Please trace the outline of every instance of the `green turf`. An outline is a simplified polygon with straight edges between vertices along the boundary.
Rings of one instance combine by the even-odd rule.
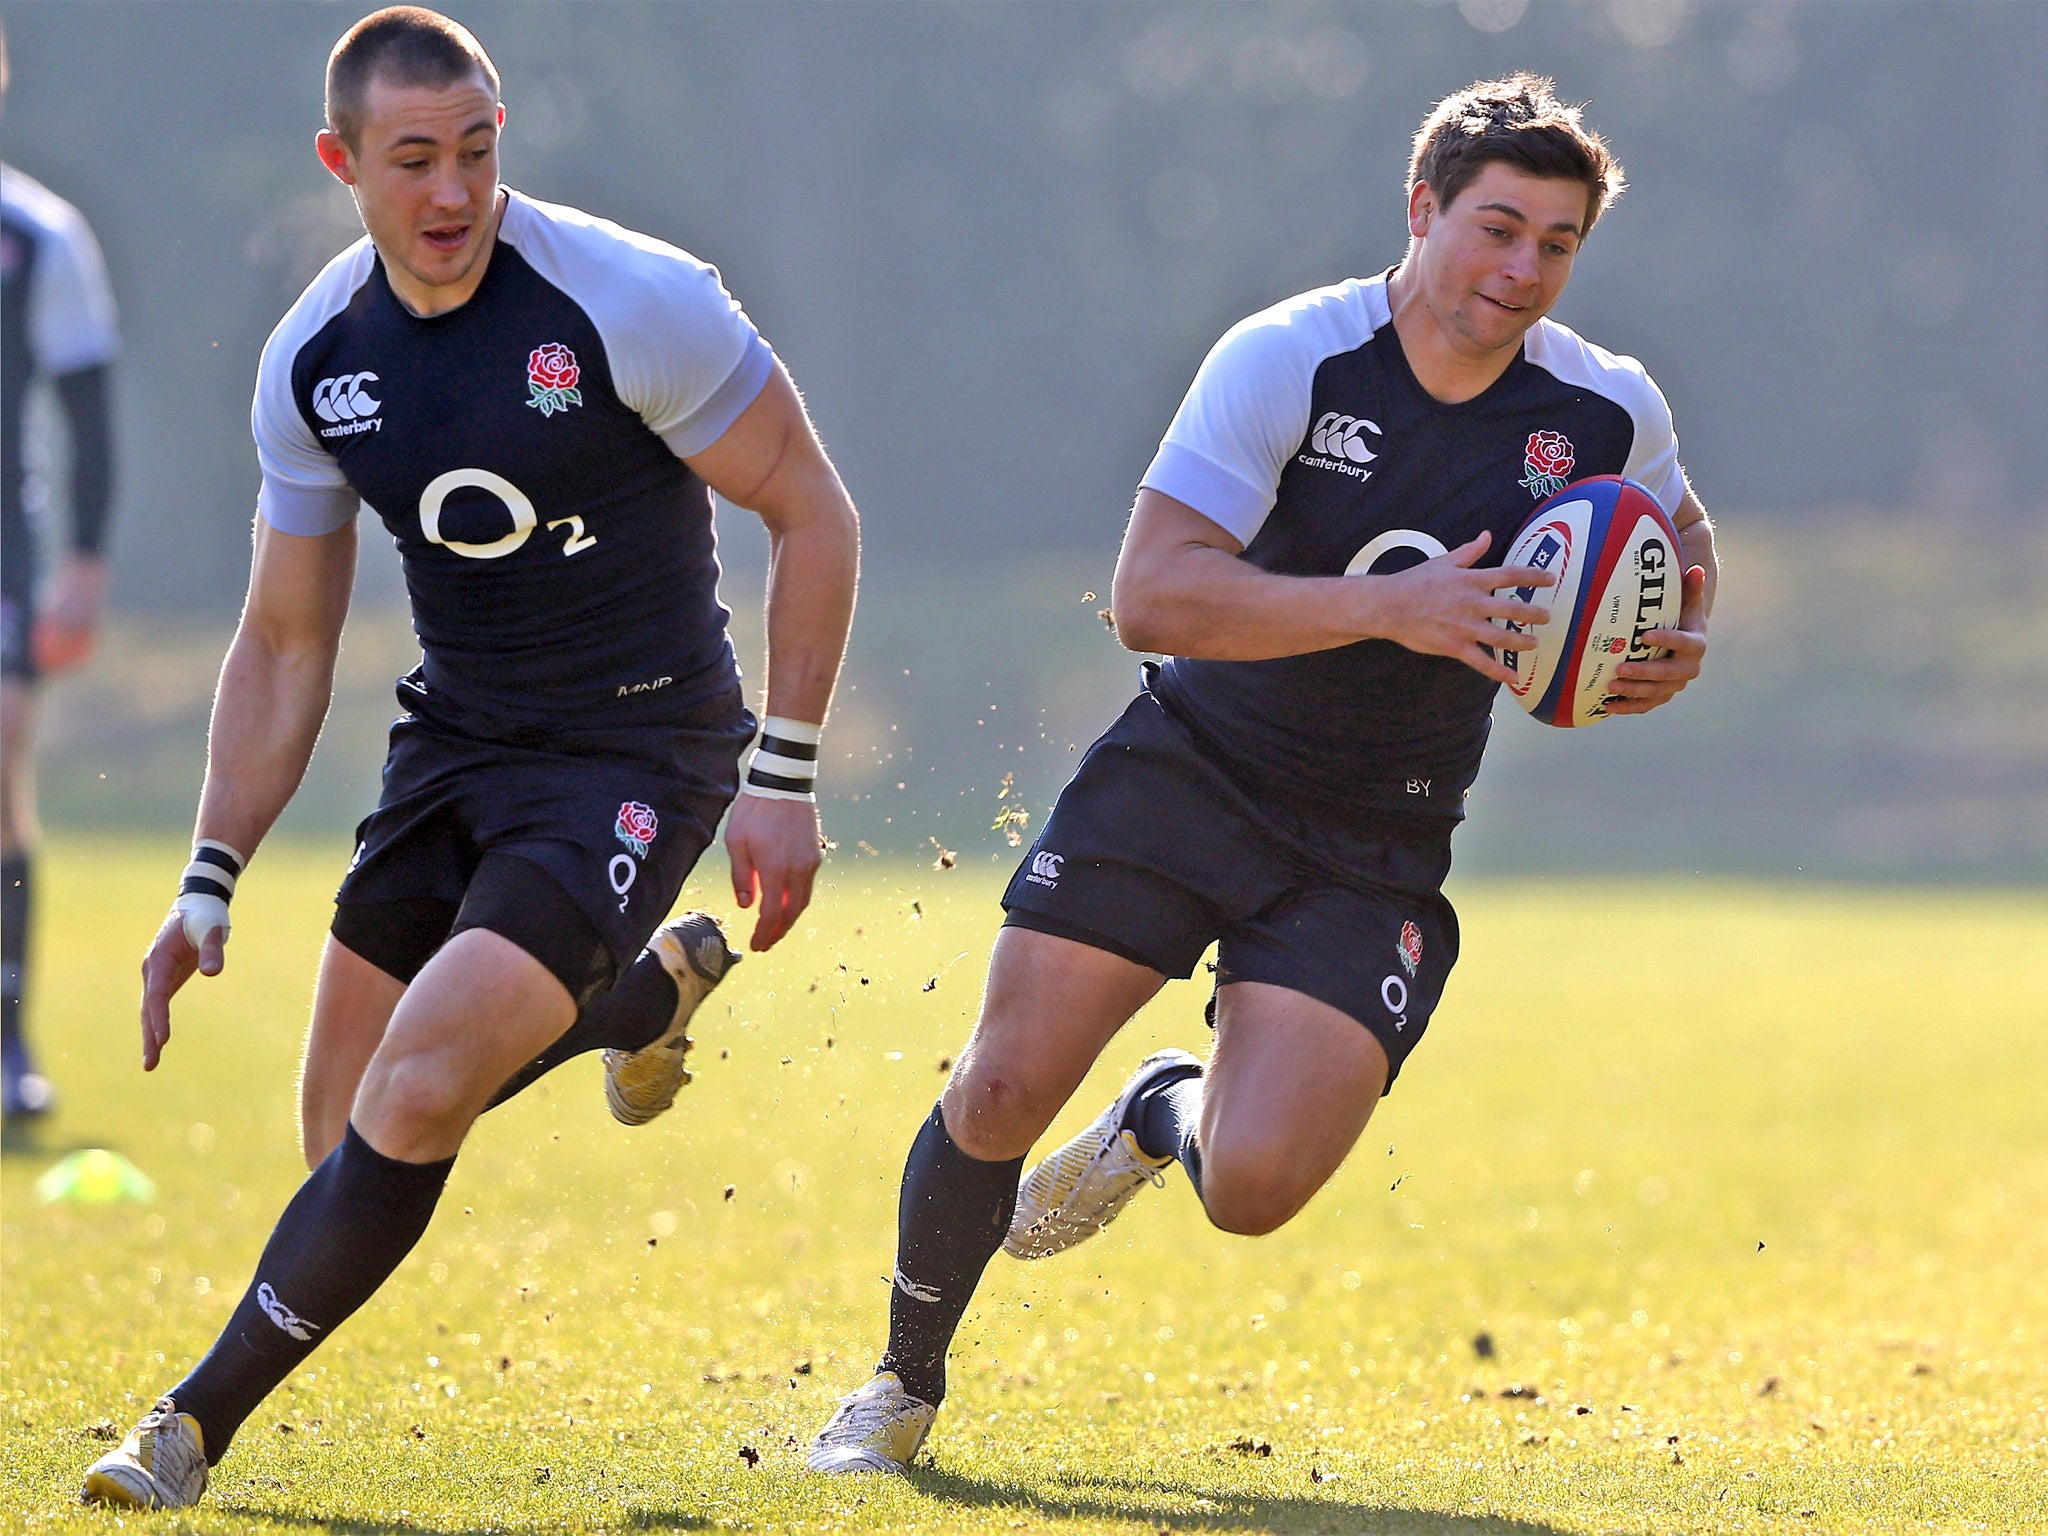
[[[1457,887],[1467,953],[1429,1038],[1344,1172],[1293,1226],[1259,1241],[1213,1233],[1178,1176],[1089,1248],[1029,1268],[998,1257],[953,1362],[953,1396],[912,1479],[821,1482],[800,1471],[801,1447],[880,1346],[900,1158],[969,1022],[993,926],[996,868],[890,866],[841,851],[811,928],[777,955],[750,958],[701,1018],[698,1077],[675,1114],[637,1133],[608,1121],[594,1061],[578,1062],[479,1128],[426,1240],[387,1289],[250,1422],[200,1512],[139,1522],[186,1532],[430,1532],[763,1529],[1454,1532],[2012,1531],[2048,1525],[2048,900],[2042,894],[1573,884]],[[66,1101],[38,1145],[6,1156],[0,1531],[114,1530],[115,1517],[70,1506],[79,1472],[214,1335],[296,1181],[293,1071],[337,847],[266,849],[243,887],[228,975],[187,997],[164,1070],[147,1080],[136,1067],[133,970],[182,859],[179,848],[63,842],[46,856],[34,1021]],[[31,1185],[56,1152],[117,1147],[160,1182],[154,1206],[40,1206]],[[1201,1041],[1198,989],[1176,984],[1131,1029],[1060,1125],[1085,1120],[1148,1047]]]

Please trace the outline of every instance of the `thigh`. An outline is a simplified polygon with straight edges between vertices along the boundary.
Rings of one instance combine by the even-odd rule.
[[[307,1038],[300,1085],[301,1145],[309,1167],[316,1167],[340,1141],[365,1070],[383,1038],[392,1014],[406,985],[330,936],[324,951]]]
[[[1265,1204],[1262,1231],[1289,1217],[1334,1173],[1363,1131],[1387,1084],[1390,1062],[1378,1039],[1347,1014],[1305,993],[1263,983],[1239,982],[1218,988],[1217,1039],[1204,1077],[1201,1133],[1207,1196],[1227,1203],[1232,1182],[1249,1188],[1248,1199]]]
[[[475,1118],[508,1077],[561,1035],[575,1019],[575,1004],[562,983],[537,960],[500,935],[482,928],[454,934],[405,990],[368,1065],[354,1103],[352,1120],[371,1146],[388,1157],[417,1163],[454,1156]]]
[[[979,1020],[949,1079],[942,1102],[948,1132],[970,1155],[990,1160],[1020,1156],[1028,1151],[1080,1084],[1111,1038],[1160,988],[1165,978],[1156,970],[1087,943],[1027,929],[1007,927],[998,934]]]

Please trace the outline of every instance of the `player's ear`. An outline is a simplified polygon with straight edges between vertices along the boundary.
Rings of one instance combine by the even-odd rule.
[[[1411,189],[1409,197],[1408,224],[1411,235],[1418,238],[1426,236],[1436,211],[1436,195],[1427,183],[1418,181]]]
[[[353,154],[345,140],[330,129],[323,128],[316,136],[316,154],[325,168],[338,180],[349,186],[355,185],[357,178],[353,162]]]

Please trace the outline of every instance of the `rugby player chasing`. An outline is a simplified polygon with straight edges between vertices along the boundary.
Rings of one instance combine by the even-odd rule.
[[[574,1050],[604,1045],[613,1113],[634,1124],[665,1110],[682,1080],[687,1017],[736,957],[703,913],[656,931],[724,814],[737,900],[759,906],[751,947],[772,947],[806,909],[822,850],[813,792],[817,747],[853,611],[857,517],[783,368],[710,267],[671,246],[500,185],[498,73],[471,33],[431,11],[393,6],[356,24],[330,57],[320,161],[353,191],[368,234],[317,276],[264,348],[253,413],[262,473],[248,603],[217,688],[195,851],[176,904],[144,962],[143,1066],[154,1069],[170,1037],[169,1000],[191,975],[221,972],[236,880],[301,780],[324,715],[356,561],[358,500],[374,508],[399,546],[424,661],[402,681],[380,803],[361,827],[321,966],[304,1068],[303,1133],[311,1176],[283,1212],[244,1295],[212,1350],[84,1480],[84,1499],[146,1508],[192,1505],[245,1417],[379,1287],[424,1232],[468,1128],[487,1104]],[[710,491],[759,513],[770,533],[768,721],[742,791],[738,760],[753,734],[717,593]]]
[[[1589,229],[1622,189],[1621,168],[1544,80],[1522,76],[1477,84],[1439,103],[1416,136],[1409,173],[1407,255],[1391,271],[1299,295],[1238,323],[1209,353],[1140,487],[1115,575],[1112,612],[1126,646],[1168,654],[1118,721],[1092,746],[1009,886],[978,1023],[906,1162],[887,1348],[873,1378],[840,1404],[807,1458],[818,1472],[902,1471],[919,1451],[945,1393],[945,1353],[986,1264],[1000,1246],[1021,1259],[1046,1258],[1100,1231],[1173,1161],[1184,1167],[1215,1226],[1260,1235],[1287,1222],[1335,1172],[1426,1027],[1458,951],[1457,919],[1441,893],[1453,831],[1480,763],[1496,686],[1514,677],[1494,652],[1532,646],[1488,621],[1546,617],[1502,589],[1553,584],[1549,573],[1495,564],[1533,507],[1576,477],[1622,473],[1644,484],[1676,519],[1687,565],[1679,625],[1643,637],[1670,656],[1620,666],[1611,713],[1640,714],[1670,701],[1700,670],[1715,569],[1711,529],[1681,470],[1667,404],[1643,370],[1548,320]],[[1170,976],[1188,977],[1211,943],[1219,944],[1209,1061],[1172,1049],[1145,1060],[1104,1115],[1021,1179],[1024,1159],[1115,1034]]]

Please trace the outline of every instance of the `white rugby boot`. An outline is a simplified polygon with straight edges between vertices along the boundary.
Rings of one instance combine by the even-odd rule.
[[[656,931],[647,946],[674,980],[679,994],[675,1013],[664,1035],[638,1051],[607,1049],[603,1054],[606,1100],[615,1119],[628,1126],[644,1125],[670,1108],[680,1087],[691,1080],[685,1061],[692,1042],[685,1029],[695,1010],[742,957],[730,949],[716,919],[705,912],[692,912]]]
[[[197,1421],[190,1415],[177,1412],[171,1397],[165,1397],[137,1424],[117,1449],[95,1462],[86,1470],[79,1496],[81,1502],[137,1509],[180,1508],[195,1505],[206,1488],[209,1470]]]
[[[880,1371],[856,1392],[840,1400],[839,1406],[815,1440],[805,1460],[809,1470],[831,1474],[872,1472],[904,1474],[917,1454],[933,1424],[937,1408],[909,1395],[894,1372]]]
[[[1164,1186],[1164,1170],[1173,1160],[1149,1158],[1122,1123],[1133,1100],[1165,1072],[1201,1067],[1199,1059],[1185,1050],[1171,1048],[1146,1057],[1115,1100],[1093,1123],[1030,1170],[1020,1185],[1015,1213],[1002,1248],[1018,1259],[1033,1260],[1059,1253],[1108,1227],[1143,1186]]]

